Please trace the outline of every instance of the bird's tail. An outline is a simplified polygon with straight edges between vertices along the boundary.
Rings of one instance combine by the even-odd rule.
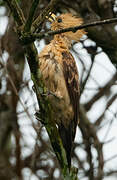
[[[72,130],[71,123],[67,128],[63,126],[63,124],[59,126],[59,133],[62,140],[63,145],[66,152],[67,159],[69,168],[70,170],[71,164],[71,158],[72,144],[73,139],[72,138]]]

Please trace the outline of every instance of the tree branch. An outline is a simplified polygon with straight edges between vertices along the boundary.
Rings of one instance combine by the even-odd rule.
[[[70,32],[68,31],[76,32],[78,30],[86,28],[95,26],[100,25],[108,24],[117,22],[117,18],[113,18],[104,20],[101,21],[97,21],[85,24],[78,26],[66,28],[58,30],[45,32],[39,33],[25,33],[20,39],[24,46],[25,45],[26,45],[30,43],[35,41],[37,39],[41,39],[45,37],[47,37],[51,35],[62,34],[60,33]]]

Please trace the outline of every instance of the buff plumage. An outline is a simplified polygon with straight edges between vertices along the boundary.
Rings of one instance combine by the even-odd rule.
[[[68,32],[60,34],[54,35],[54,39],[47,45],[45,47],[39,55],[39,65],[43,80],[44,83],[48,91],[52,92],[53,94],[49,95],[48,97],[51,103],[54,118],[54,122],[58,125],[58,129],[65,149],[69,167],[71,166],[71,157],[72,147],[75,136],[78,119],[79,97],[79,77],[75,61],[72,55],[69,50],[73,40],[78,42],[85,32],[84,30],[79,30],[74,33],[72,32]],[[51,28],[53,30],[64,29],[62,28],[73,27],[79,25],[81,25],[83,22],[81,18],[78,18],[69,13],[65,14],[63,14],[57,17],[55,15],[52,21]]]

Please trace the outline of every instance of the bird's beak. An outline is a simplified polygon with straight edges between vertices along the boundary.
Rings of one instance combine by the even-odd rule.
[[[49,13],[50,16],[49,17],[45,17],[52,23],[54,20],[55,22],[56,16],[54,13]]]

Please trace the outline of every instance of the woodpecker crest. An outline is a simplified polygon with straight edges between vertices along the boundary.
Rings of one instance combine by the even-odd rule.
[[[82,18],[77,18],[79,17],[74,16],[70,13],[65,13],[67,14],[63,14],[59,16],[58,17],[53,14],[50,16],[53,17],[48,19],[52,22],[51,26],[51,30],[55,30],[67,28],[72,27],[79,26],[84,23],[83,22]],[[75,32],[70,32],[72,31],[68,32],[62,33],[63,34],[70,40],[74,40],[78,42],[86,32],[85,33],[84,29],[80,29],[82,30],[79,30]]]

